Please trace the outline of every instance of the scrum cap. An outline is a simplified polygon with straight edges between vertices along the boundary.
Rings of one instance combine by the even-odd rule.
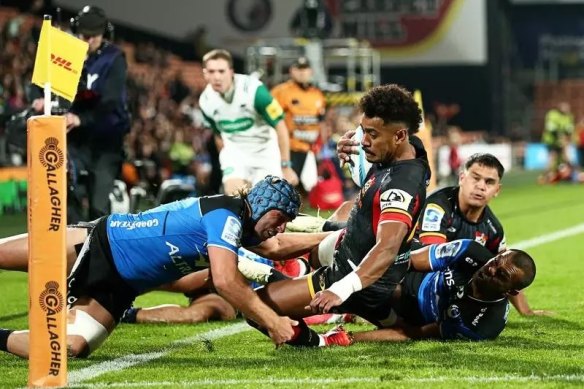
[[[247,195],[247,199],[252,211],[251,219],[254,224],[264,215],[271,210],[278,210],[282,212],[293,220],[298,214],[301,201],[298,193],[293,186],[289,184],[287,180],[272,175],[268,175],[261,181],[254,185]]]

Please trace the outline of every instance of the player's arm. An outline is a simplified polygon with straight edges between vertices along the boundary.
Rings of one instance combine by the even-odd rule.
[[[208,291],[210,286],[209,278],[210,276],[209,269],[206,269],[188,274],[177,280],[166,284],[161,285],[161,286],[155,289],[173,292],[192,294],[192,293]]]
[[[216,246],[211,246],[208,248],[210,268],[213,284],[218,293],[236,308],[240,310],[246,317],[268,330],[270,336],[277,345],[281,344],[291,339],[293,335],[292,325],[295,325],[295,322],[286,317],[278,316],[274,311],[261,301],[257,294],[250,288],[237,268],[237,254],[227,248]]]
[[[472,273],[493,257],[492,253],[477,242],[469,239],[460,239],[451,242],[427,246],[412,252],[410,259],[413,270],[424,272],[439,271],[448,267],[469,266]]]
[[[367,254],[355,272],[360,280],[363,289],[371,285],[379,279],[395,261],[397,255],[405,237],[408,232],[408,225],[402,222],[396,221],[390,221],[379,224],[376,239],[376,243],[373,247]]]
[[[254,108],[262,117],[266,122],[276,130],[279,147],[280,149],[281,161],[285,163],[290,161],[289,131],[283,119],[284,117],[284,112],[282,107],[279,103],[270,93],[266,87],[262,84],[257,88],[254,103]]]
[[[273,237],[263,242],[259,245],[254,247],[247,247],[247,249],[266,258],[273,260],[285,260],[298,257],[306,253],[318,245],[331,232],[322,232],[320,233],[280,233]]]
[[[213,131],[214,139],[218,152],[219,150],[220,152],[223,147],[223,141],[220,132],[219,128],[214,120],[202,110],[201,110],[203,117],[204,121],[203,125],[207,128],[209,128]]]

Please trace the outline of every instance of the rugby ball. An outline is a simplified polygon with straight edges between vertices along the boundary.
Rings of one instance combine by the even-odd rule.
[[[352,179],[357,186],[363,187],[367,175],[372,165],[371,163],[367,161],[365,153],[362,148],[360,144],[362,140],[363,136],[363,131],[361,126],[358,126],[355,133],[351,139],[359,142],[359,154],[350,154],[351,161],[348,165],[348,168],[351,175]]]

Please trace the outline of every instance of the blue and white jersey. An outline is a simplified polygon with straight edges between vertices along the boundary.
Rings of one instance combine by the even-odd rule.
[[[446,264],[449,266],[442,270],[428,273],[423,276],[417,292],[418,307],[424,324],[433,323],[439,323],[442,339],[459,339],[480,340],[496,338],[504,328],[507,320],[508,312],[508,302],[505,297],[495,301],[482,301],[467,295],[466,288],[473,274],[493,256],[491,252],[475,241],[460,240],[444,244],[436,245],[430,249],[430,260],[433,266],[440,267]]]
[[[148,211],[136,214],[111,214],[107,220],[107,232],[114,263],[121,277],[139,293],[168,282],[176,280],[192,272],[208,267],[208,246],[223,247],[236,255],[241,244],[242,232],[242,223],[241,216],[244,204],[241,199],[224,196],[212,196],[214,197],[190,198],[157,207]]]

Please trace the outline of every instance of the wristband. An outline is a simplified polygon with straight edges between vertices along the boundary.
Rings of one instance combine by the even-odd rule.
[[[360,279],[356,272],[353,271],[346,276],[340,280],[334,283],[327,289],[336,295],[341,298],[342,302],[344,302],[349,298],[352,293],[360,291],[362,288],[362,284]]]
[[[292,166],[292,162],[289,160],[282,160],[281,163],[281,167],[284,168],[291,168]]]

